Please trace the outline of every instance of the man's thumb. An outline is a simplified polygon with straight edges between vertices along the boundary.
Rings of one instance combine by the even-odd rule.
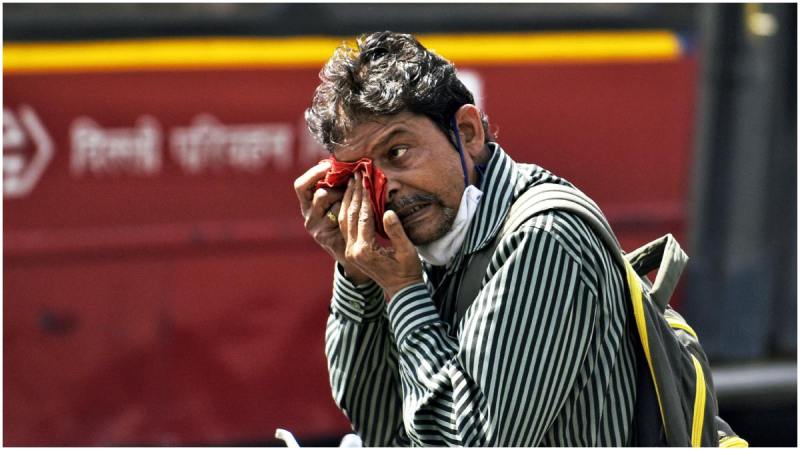
[[[383,218],[384,229],[395,249],[412,250],[413,246],[406,234],[403,228],[399,218],[395,212],[391,210],[389,210],[384,213]]]

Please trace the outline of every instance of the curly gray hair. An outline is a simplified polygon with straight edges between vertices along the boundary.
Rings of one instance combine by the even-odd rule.
[[[341,143],[352,128],[362,120],[372,117],[391,115],[406,111],[427,116],[452,140],[449,122],[454,113],[464,104],[474,104],[474,96],[457,77],[454,65],[434,52],[428,50],[411,35],[385,31],[359,36],[356,42],[357,48],[343,44],[335,50],[333,55],[320,72],[321,84],[317,87],[311,106],[305,113],[306,123],[314,138],[332,152],[336,145]],[[481,116],[487,143],[493,141],[486,116]]]

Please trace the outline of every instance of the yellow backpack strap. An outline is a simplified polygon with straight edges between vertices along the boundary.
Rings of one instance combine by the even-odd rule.
[[[702,435],[705,411],[706,393],[706,386],[704,373],[701,364],[694,355],[691,355],[695,370],[696,377],[695,388],[695,396],[693,412],[692,426],[691,443],[692,447],[700,447]]]
[[[665,316],[668,301],[688,260],[686,255],[672,236],[667,235],[628,255],[624,255],[616,238],[601,211],[593,201],[574,187],[555,184],[543,184],[529,189],[514,202],[507,217],[501,234],[515,229],[531,216],[547,210],[563,210],[577,214],[595,231],[620,267],[624,269],[634,317],[645,358],[653,384],[667,441],[671,445],[685,445],[700,446],[704,440],[707,446],[710,438],[717,444],[718,436],[703,435],[704,428],[708,428],[706,397],[710,380],[707,381],[701,362],[690,351],[695,377],[695,396],[692,409],[687,411],[682,407],[680,394],[674,397],[671,393],[679,389],[676,379],[662,377],[660,386],[657,374],[663,371],[670,372],[669,353],[665,347],[659,345],[661,326],[677,328],[687,332],[687,338],[696,340],[696,334],[677,314],[670,323]],[[656,268],[660,269],[652,286],[648,283],[646,296],[643,291],[643,279],[638,276]],[[739,446],[747,442],[731,433],[730,439],[718,441],[731,446]],[[690,418],[686,414],[691,416],[692,424],[691,431],[677,426]],[[674,424],[677,429],[667,429]]]
[[[667,421],[665,417],[657,380],[656,378],[649,346],[649,341],[643,301],[643,295],[641,285],[637,274],[627,259],[624,263],[626,273],[626,277],[630,292],[632,307],[637,328],[646,360],[648,364],[659,406],[662,422],[666,426]]]
[[[749,443],[745,440],[737,436],[729,436],[720,440],[719,447],[724,448],[749,448]]]

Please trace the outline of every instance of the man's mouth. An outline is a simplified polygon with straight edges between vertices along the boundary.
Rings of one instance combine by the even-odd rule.
[[[413,205],[407,206],[399,210],[395,211],[401,220],[404,225],[413,222],[423,215],[424,215],[431,203],[419,203]]]

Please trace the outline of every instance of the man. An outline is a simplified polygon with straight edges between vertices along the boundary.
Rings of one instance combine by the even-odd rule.
[[[296,179],[295,186],[308,232],[336,261],[332,302],[326,337],[326,352],[334,398],[366,445],[557,446],[618,446],[630,443],[635,397],[636,356],[627,318],[625,281],[607,249],[584,222],[568,212],[550,211],[534,216],[512,232],[499,236],[512,202],[530,187],[544,183],[570,184],[538,166],[515,163],[491,137],[486,116],[474,105],[473,96],[458,79],[453,65],[422,46],[411,35],[382,32],[360,37],[357,48],[339,47],[320,73],[322,81],[305,116],[310,130],[338,161],[351,162],[366,158],[386,176],[386,213],[375,218],[360,171],[343,190],[315,188],[331,166],[323,162]],[[494,244],[498,240],[476,296],[463,314],[457,312],[456,298],[472,256]],[[375,221],[382,221],[389,243],[382,245],[376,236]]]

